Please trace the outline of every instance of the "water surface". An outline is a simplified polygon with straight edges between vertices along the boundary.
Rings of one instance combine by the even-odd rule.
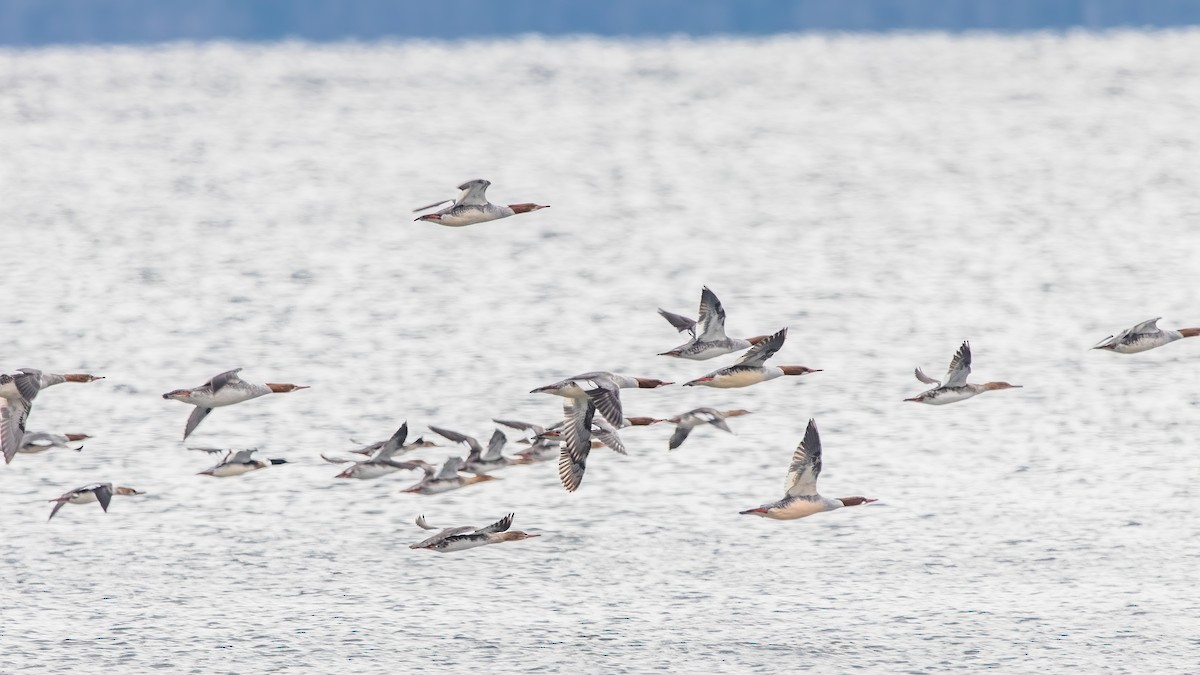
[[[507,672],[1068,670],[1137,672],[1194,668],[1196,645],[1198,350],[1190,341],[1128,358],[1086,349],[1109,333],[1158,315],[1166,326],[1198,325],[1200,32],[1049,36],[912,36],[632,42],[583,39],[388,45],[181,46],[0,51],[0,222],[6,254],[3,367],[98,372],[106,381],[50,389],[37,400],[29,428],[94,434],[83,452],[22,456],[0,471],[0,615],[3,670],[362,671],[481,668]],[[731,392],[680,387],[624,393],[630,414],[669,416],[702,405],[755,411],[732,422],[736,436],[702,428],[678,451],[666,452],[669,427],[627,430],[628,458],[598,450],[579,493],[564,493],[551,464],[505,471],[497,481],[435,498],[400,494],[408,477],[342,482],[317,454],[388,436],[403,419],[419,434],[430,423],[487,437],[492,416],[551,423],[560,413],[557,399],[526,392],[566,375],[599,368],[684,382],[727,362],[688,363],[654,355],[681,342],[654,308],[691,313],[705,283],[722,297],[733,335],[791,331],[775,362],[825,370]],[[212,462],[179,442],[189,408],[159,395],[239,365],[250,380],[308,384],[312,389],[213,412],[188,444],[251,447],[294,464],[222,481],[194,475]],[[825,446],[823,493],[879,497],[879,503],[784,524],[736,515],[781,495],[787,462],[810,416],[818,419]],[[462,230],[412,222],[411,210],[478,176],[491,179],[493,201],[550,203],[548,210]],[[445,556],[406,548],[424,535],[411,522],[422,512],[435,524],[486,524],[508,512],[541,538]],[[900,402],[921,391],[912,367],[939,375],[962,339],[974,345],[975,379],[1025,385],[942,409]],[[48,498],[100,479],[149,491],[100,509],[68,506],[47,524]]]

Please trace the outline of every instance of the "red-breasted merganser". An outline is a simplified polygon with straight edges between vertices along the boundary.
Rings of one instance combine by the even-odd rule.
[[[462,457],[449,457],[435,475],[432,467],[424,462],[414,461],[413,463],[422,465],[426,477],[418,483],[401,492],[427,495],[436,494],[458,489],[474,484],[498,479],[486,474],[467,476],[460,475],[459,470],[463,463]]]
[[[510,513],[492,525],[477,529],[472,526],[442,529],[439,533],[419,543],[410,545],[410,549],[428,549],[443,553],[454,552],[486,545],[526,539],[541,536],[518,531],[508,531],[516,514]],[[438,529],[427,524],[423,515],[417,518],[416,524],[423,529],[428,530]]]
[[[658,355],[663,355],[693,360],[705,360],[748,348],[766,339],[769,336],[756,336],[746,340],[727,337],[725,330],[726,313],[718,298],[708,287],[704,287],[701,296],[698,322],[682,316],[668,312],[660,308],[658,312],[680,332],[688,330],[693,338],[687,343]]]
[[[114,494],[125,496],[141,495],[146,493],[127,487],[118,487],[114,489],[112,483],[94,483],[68,492],[55,499],[49,500],[56,503],[51,512],[48,520],[52,519],[64,504],[84,504],[99,502],[102,508],[106,513],[111,498]]]
[[[338,478],[373,479],[403,469],[413,470],[422,469],[422,465],[418,463],[397,461],[393,459],[394,455],[401,452],[410,447],[403,444],[408,433],[406,421],[388,441],[384,442],[375,454],[368,459],[355,462],[336,476]],[[334,461],[323,454],[322,457],[329,461]]]
[[[802,366],[768,366],[764,365],[785,343],[788,328],[784,328],[755,345],[742,355],[735,365],[720,369],[702,377],[684,384],[683,386],[705,386],[717,388],[738,388],[760,383],[786,375],[802,375],[822,371]]]
[[[710,424],[724,431],[733,433],[724,420],[728,418],[750,414],[750,411],[740,409],[723,411],[708,407],[702,407],[690,411],[681,415],[665,420],[677,424],[676,429],[669,442],[669,449],[673,450],[677,448],[683,443],[694,428],[706,424]]]
[[[1092,348],[1126,354],[1138,353],[1159,347],[1184,338],[1200,336],[1200,328],[1162,329],[1156,326],[1161,317],[1135,325],[1114,336],[1110,336]]]
[[[10,463],[20,449],[25,433],[27,420],[34,400],[41,389],[64,382],[90,382],[104,378],[88,374],[62,374],[47,373],[31,368],[22,368],[13,374],[0,373],[0,451],[3,455],[6,463]]]
[[[53,448],[71,449],[77,451],[83,450],[83,445],[72,447],[66,444],[86,440],[92,437],[85,434],[54,434],[47,432],[29,432],[24,435],[18,452],[25,454],[37,454]]]
[[[966,380],[971,371],[972,357],[969,342],[964,342],[954,356],[944,380],[940,382],[929,377],[918,367],[914,371],[916,378],[923,383],[935,385],[935,387],[915,397],[903,400],[934,405],[943,405],[964,400],[988,391],[1016,388],[1021,388],[1021,385],[1013,385],[1006,382],[991,382],[983,384],[967,384]]]
[[[218,477],[227,477],[240,475],[271,466],[289,463],[286,459],[278,459],[274,458],[267,460],[252,459],[252,455],[256,452],[255,448],[235,452],[228,452],[224,458],[216,465],[197,474]]]
[[[754,515],[771,519],[788,520],[801,518],[821,512],[873,502],[878,500],[859,496],[832,499],[821,496],[816,490],[816,482],[822,468],[822,453],[820,440],[815,421],[810,419],[803,439],[794,452],[785,483],[786,495],[779,501],[741,512],[744,515]]]
[[[174,399],[196,406],[187,421],[183,438],[187,438],[204,418],[215,408],[236,404],[273,393],[286,393],[310,387],[291,384],[278,384],[274,383],[254,384],[246,382],[236,375],[243,369],[238,368],[217,375],[201,386],[190,389],[179,389],[163,394],[163,399]]]
[[[618,428],[624,425],[622,407],[619,392],[620,388],[655,388],[673,384],[656,379],[636,377],[616,374],[605,371],[594,371],[561,380],[555,383],[534,389],[529,393],[547,393],[577,400],[590,400],[608,422]]]
[[[507,439],[503,432],[496,428],[485,451],[477,439],[458,432],[437,427],[429,426],[430,430],[456,443],[466,444],[469,448],[469,454],[459,470],[476,474],[482,474],[514,465],[530,463],[527,461],[503,456],[502,451]]]
[[[451,206],[434,213],[420,216],[414,221],[426,221],[452,227],[461,227],[499,219],[521,213],[530,212],[550,207],[531,203],[524,203],[505,205],[492,204],[486,198],[485,193],[491,182],[483,179],[475,179],[458,186],[460,194]],[[413,210],[418,212],[437,207],[452,200],[445,200]]]
[[[563,441],[558,465],[560,481],[568,492],[573,492],[579,488],[586,468],[586,462],[591,449],[595,447],[593,436],[601,443],[619,454],[626,455],[626,451],[616,429],[606,420],[595,415],[597,409],[592,399],[568,399],[564,401],[564,423],[559,433]],[[647,424],[659,421],[652,418],[634,418]]]

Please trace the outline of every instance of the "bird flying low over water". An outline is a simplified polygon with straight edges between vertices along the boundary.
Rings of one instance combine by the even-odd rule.
[[[114,489],[112,483],[94,483],[68,492],[55,499],[49,500],[56,503],[51,512],[48,520],[52,519],[59,510],[66,504],[84,504],[99,502],[102,509],[106,512],[112,496],[117,495],[127,496],[140,495],[145,493],[129,487],[118,487]]]
[[[735,410],[723,411],[708,407],[702,407],[690,411],[681,415],[665,420],[676,424],[676,429],[669,442],[669,449],[673,450],[681,446],[694,428],[706,424],[710,424],[721,430],[732,433],[732,431],[724,420],[728,418],[750,414],[750,411],[739,409]]]
[[[29,432],[24,435],[18,452],[26,454],[37,454],[53,448],[61,448],[82,451],[83,445],[72,447],[66,444],[86,440],[92,437],[85,434],[54,434],[47,432]]]
[[[822,468],[822,453],[821,444],[815,421],[810,419],[803,439],[794,452],[785,483],[786,495],[778,501],[739,513],[746,515],[754,515],[770,519],[785,520],[798,519],[818,513],[878,501],[874,499],[858,496],[833,499],[821,496],[817,491],[816,482]]]
[[[717,388],[740,388],[763,382],[786,375],[802,375],[822,371],[802,366],[766,366],[765,362],[773,356],[783,345],[786,339],[788,329],[784,328],[751,347],[733,366],[723,368],[686,383],[682,386],[705,386]]]
[[[479,529],[471,526],[447,528],[419,543],[410,545],[410,549],[426,549],[444,553],[460,551],[485,545],[521,540],[541,536],[520,531],[509,531],[515,515],[511,513],[495,523]],[[438,528],[428,525],[423,515],[417,518],[416,524],[424,530],[433,530]]]
[[[1161,317],[1138,324],[1114,336],[1109,336],[1092,348],[1126,354],[1138,353],[1162,346],[1186,337],[1193,337],[1200,336],[1200,328],[1162,329],[1156,326]]]
[[[547,393],[581,401],[590,400],[603,417],[615,427],[619,428],[625,425],[619,391],[622,388],[656,388],[672,384],[658,379],[633,377],[604,371],[593,371],[561,380],[555,383],[534,389],[529,393]]]
[[[425,473],[424,479],[400,492],[407,493],[431,495],[459,489],[473,484],[499,479],[487,474],[480,474],[468,476],[461,475],[459,471],[463,464],[462,457],[449,457],[436,473],[433,466],[421,460],[413,460],[412,464],[417,464]]]
[[[903,400],[934,405],[943,405],[964,400],[988,391],[1016,388],[1021,388],[1021,385],[1013,385],[1006,382],[991,382],[983,384],[970,384],[965,382],[971,371],[972,356],[969,343],[965,341],[953,357],[944,380],[940,382],[929,377],[918,367],[914,371],[917,379],[923,383],[935,385],[933,389],[928,390],[915,397]]]
[[[190,389],[177,389],[162,395],[164,399],[172,399],[184,402],[197,407],[188,418],[183,437],[185,440],[214,408],[232,405],[273,393],[286,393],[310,387],[291,384],[255,384],[246,382],[236,375],[243,369],[238,368],[217,375],[201,386]]]
[[[276,465],[288,463],[286,459],[275,459],[263,460],[255,459],[251,456],[256,452],[255,448],[233,452],[228,452],[224,458],[217,464],[198,474],[216,477],[226,477],[235,476]]]
[[[486,198],[485,193],[491,182],[483,179],[475,179],[458,186],[460,193],[451,206],[434,213],[420,216],[415,221],[433,222],[444,226],[459,227],[495,220],[518,214],[544,209],[550,207],[533,203],[522,203],[506,205],[491,204]],[[414,212],[424,211],[444,204],[452,200],[444,200],[415,209]]]
[[[0,373],[0,452],[4,457],[5,463],[10,463],[21,448],[25,433],[27,420],[32,407],[32,403],[42,389],[65,382],[87,383],[104,378],[88,374],[62,374],[48,373],[32,368],[20,368],[15,374]]]
[[[453,442],[466,444],[469,448],[469,454],[459,470],[476,474],[482,474],[499,469],[518,464],[526,464],[532,462],[520,458],[514,459],[503,456],[502,451],[507,441],[505,434],[498,429],[494,431],[485,450],[477,439],[458,432],[433,426],[429,429]]]
[[[659,354],[669,356],[693,360],[705,360],[748,348],[764,340],[770,336],[757,336],[745,340],[727,337],[725,330],[726,313],[718,298],[708,287],[704,287],[701,296],[698,322],[660,308],[658,312],[680,332],[686,330],[691,333],[692,339],[683,345]]]

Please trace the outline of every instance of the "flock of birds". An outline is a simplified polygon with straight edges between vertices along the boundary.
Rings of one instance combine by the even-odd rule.
[[[601,447],[627,454],[620,432],[629,427],[672,422],[676,427],[667,447],[678,449],[695,428],[709,425],[731,433],[726,420],[750,413],[742,409],[723,411],[704,406],[667,419],[624,416],[620,389],[657,389],[673,382],[594,370],[533,389],[530,393],[552,394],[563,398],[563,419],[549,426],[496,418],[495,423],[530,434],[526,451],[505,455],[506,435],[497,428],[485,446],[474,437],[431,425],[430,431],[469,450],[466,458],[453,456],[437,466],[420,459],[398,459],[411,451],[437,445],[422,438],[409,442],[406,422],[389,439],[367,445],[344,455],[321,455],[328,462],[348,465],[337,478],[374,479],[402,470],[423,472],[423,478],[402,492],[431,496],[493,479],[491,472],[508,467],[557,460],[559,480],[569,493],[581,487],[591,450]],[[745,350],[735,362],[682,385],[740,389],[781,377],[806,375],[822,371],[799,365],[774,366],[767,363],[785,343],[788,329],[744,339],[728,337],[725,328],[726,313],[715,293],[704,287],[696,320],[664,310],[657,310],[679,333],[688,332],[688,341],[659,355],[701,361]],[[18,453],[33,454],[87,440],[88,435],[25,432],[33,402],[43,389],[66,382],[87,383],[104,378],[89,374],[55,374],[24,367],[11,374],[0,373],[0,447],[7,465]],[[818,494],[816,483],[822,468],[822,446],[815,420],[809,420],[804,436],[790,458],[783,498],[739,513],[786,521],[877,500],[862,496],[830,498]],[[299,384],[251,383],[239,378],[240,368],[218,374],[201,386],[164,393],[163,398],[195,406],[185,424],[184,441],[215,408],[238,404],[270,394],[288,393],[308,388]],[[486,201],[487,180],[473,180],[459,186],[460,194],[449,207],[416,218],[455,228],[548,208],[534,203],[496,205]],[[939,382],[915,368],[916,379],[932,388],[904,401],[936,405],[956,403],[989,391],[1020,387],[1006,382],[968,383],[973,355],[966,341],[955,352],[945,376]],[[440,531],[410,548],[449,552],[539,536],[510,530],[515,515],[510,513],[491,525],[434,528],[420,515],[415,524],[423,529]],[[1185,338],[1200,336],[1200,328],[1160,329],[1155,318],[1104,339],[1092,348],[1132,355]],[[95,482],[55,497],[50,519],[66,504],[98,503],[106,512],[112,497],[145,494],[133,488]],[[227,451],[222,460],[199,474],[226,478],[288,462],[283,459],[256,459],[254,450]],[[425,211],[445,204],[447,200],[416,209]],[[215,453],[221,449],[193,448]]]

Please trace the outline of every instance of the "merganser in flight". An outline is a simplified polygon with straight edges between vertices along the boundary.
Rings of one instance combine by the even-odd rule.
[[[802,366],[764,366],[765,362],[775,354],[785,343],[788,328],[784,328],[755,345],[739,358],[735,365],[720,369],[698,379],[686,383],[682,386],[694,386],[698,385],[719,388],[736,388],[748,386],[786,375],[801,375],[822,371]]]
[[[187,421],[183,438],[187,438],[204,418],[215,408],[231,405],[274,393],[286,393],[310,387],[291,384],[254,384],[243,381],[237,375],[243,368],[238,368],[217,375],[201,386],[190,389],[179,389],[163,394],[163,399],[174,399],[196,406]]]
[[[683,443],[694,428],[706,424],[710,424],[724,431],[733,433],[724,420],[728,418],[750,414],[750,412],[742,409],[723,411],[708,407],[696,408],[684,414],[665,420],[678,425],[669,442],[669,449],[673,450],[677,448]]]
[[[460,194],[451,206],[434,213],[420,216],[414,221],[426,221],[452,227],[459,227],[481,223],[550,207],[531,203],[523,203],[506,205],[498,205],[488,202],[485,193],[491,182],[483,179],[475,179],[458,186]],[[437,207],[452,200],[445,200],[415,209],[414,213]]]
[[[216,477],[228,477],[240,475],[271,466],[288,463],[287,459],[275,459],[263,460],[253,459],[252,455],[256,452],[255,448],[235,452],[230,452],[216,465],[198,474]]]
[[[405,422],[389,440],[385,442],[373,456],[366,460],[355,462],[335,477],[339,478],[372,479],[403,469],[415,470],[424,468],[419,463],[394,461],[393,456],[409,447],[404,445],[407,434],[407,423]],[[332,461],[323,455],[328,461]]]
[[[718,298],[708,287],[704,287],[701,296],[698,323],[686,317],[668,312],[660,308],[659,313],[681,332],[688,330],[692,336],[690,342],[658,355],[663,355],[693,360],[705,360],[736,351],[746,349],[766,339],[769,336],[757,336],[745,340],[727,337],[725,330],[726,313]]]
[[[528,432],[532,435],[530,439],[521,439],[516,442],[529,444],[529,448],[514,455],[524,460],[528,463],[542,462],[557,458],[559,454],[559,441],[557,432],[551,433],[549,429],[540,425],[514,420],[492,419],[496,423],[517,430]],[[563,421],[559,421],[555,426],[561,426]]]
[[[794,452],[785,483],[786,495],[779,501],[741,512],[745,514],[780,520],[798,519],[821,512],[873,502],[878,500],[859,496],[832,499],[821,496],[816,490],[816,482],[822,468],[821,445],[815,421],[810,419],[803,439]]]
[[[68,492],[55,499],[49,500],[56,503],[51,512],[48,520],[52,519],[64,504],[86,504],[94,502],[99,502],[102,508],[106,513],[111,498],[114,494],[125,496],[141,495],[146,493],[127,487],[118,487],[114,489],[112,483],[95,483]]]
[[[594,371],[561,380],[555,383],[534,389],[529,393],[547,393],[577,400],[591,400],[604,418],[614,426],[619,428],[624,425],[622,408],[619,393],[620,388],[655,388],[673,384],[658,379],[633,377],[604,371]]]
[[[481,482],[494,480],[498,478],[486,474],[467,476],[459,475],[459,469],[463,463],[462,457],[449,457],[435,475],[432,467],[425,462],[415,461],[411,463],[420,464],[425,473],[425,478],[418,483],[403,490],[401,492],[428,495],[441,493],[457,489]]]
[[[1156,326],[1161,317],[1135,325],[1114,336],[1110,336],[1092,348],[1126,354],[1138,353],[1162,346],[1186,337],[1193,337],[1200,336],[1200,328],[1162,329]]]
[[[568,492],[573,492],[579,488],[586,468],[586,462],[591,449],[595,447],[592,437],[619,454],[626,455],[626,451],[616,429],[606,420],[595,415],[597,409],[592,399],[568,399],[564,401],[564,425],[559,432],[563,440],[558,466],[560,481]],[[651,418],[633,418],[648,424],[658,421]]]
[[[443,553],[459,551],[486,545],[526,539],[541,536],[518,531],[509,532],[515,514],[510,513],[494,524],[478,529],[469,526],[443,529],[437,534],[419,543],[410,545],[410,549],[428,549]],[[416,524],[423,529],[428,530],[438,529],[427,524],[423,515],[417,518]]]
[[[991,382],[984,384],[968,384],[966,380],[971,371],[972,356],[969,343],[964,341],[952,360],[944,380],[940,382],[929,377],[918,367],[914,371],[917,379],[923,383],[935,385],[935,387],[915,397],[903,400],[934,405],[943,405],[964,400],[988,391],[1016,388],[1021,388],[1021,385],[1013,385],[1006,382]]]
[[[500,469],[512,465],[530,463],[520,459],[512,459],[502,455],[502,449],[508,440],[502,431],[496,429],[490,439],[486,452],[482,447],[479,440],[461,433],[433,426],[429,426],[430,430],[456,443],[466,444],[470,450],[467,458],[459,470],[476,474],[485,474],[489,471]]]
[[[33,368],[22,368],[12,374],[0,373],[0,451],[3,455],[6,463],[10,463],[20,449],[32,403],[42,388],[65,382],[77,382],[84,383],[103,378],[87,374],[69,374],[63,375],[43,372]]]
[[[81,441],[92,438],[85,434],[54,434],[47,432],[29,432],[24,435],[18,452],[26,454],[37,454],[53,448],[73,449],[78,452],[82,450],[84,446],[72,447],[66,444]]]

